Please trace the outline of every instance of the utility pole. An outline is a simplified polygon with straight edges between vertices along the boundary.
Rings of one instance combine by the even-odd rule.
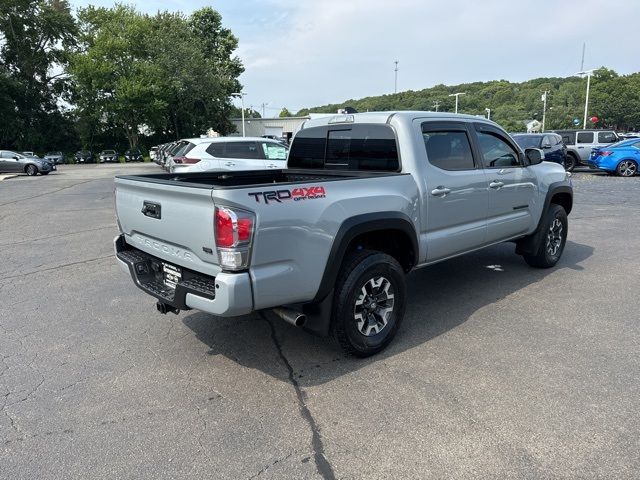
[[[458,102],[459,96],[464,95],[467,93],[465,92],[457,92],[459,93],[450,94],[449,97],[455,96],[455,112],[457,115],[458,111]]]
[[[262,118],[265,118],[265,108],[268,104],[268,102],[264,103],[261,104],[262,114]]]
[[[241,110],[242,126],[242,136],[245,137],[245,117],[244,100],[244,96],[247,94],[239,92],[241,93],[232,93],[231,96],[236,97],[240,97],[241,99],[241,104],[242,112]]]
[[[590,88],[590,80],[593,73],[596,69],[591,69],[578,72],[576,75],[583,76],[583,78],[586,74],[587,79],[586,96],[585,100],[585,104],[583,124],[583,129],[586,129],[587,116],[588,112],[588,107]]]
[[[440,104],[438,100],[436,100],[435,102],[434,100],[433,107],[435,108],[435,112],[438,112],[439,104]]]
[[[550,91],[545,90],[542,95],[541,99],[543,102],[543,107],[542,128],[542,132],[546,131],[545,130],[546,117],[547,101],[547,96],[549,92]]]
[[[397,93],[397,89],[398,73],[398,65],[399,61],[397,60],[394,61],[395,65],[395,69],[394,70],[395,74],[394,93]]]
[[[581,62],[580,71],[583,71],[584,69],[585,52],[586,48],[586,42],[583,42],[582,55]]]

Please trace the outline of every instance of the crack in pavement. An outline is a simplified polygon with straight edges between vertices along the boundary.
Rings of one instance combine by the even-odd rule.
[[[48,195],[54,194],[67,189],[87,183],[98,180],[99,179],[86,180],[88,181],[81,182],[65,187],[49,192],[42,193],[34,196],[22,198],[17,200],[0,204],[0,206],[4,206],[9,205],[16,204],[20,202]]]
[[[16,275],[9,276],[5,277],[0,277],[0,281],[3,280],[7,280],[22,277],[44,272],[55,270],[71,266],[79,265],[114,257],[114,253],[109,255],[95,258],[76,262],[73,262],[43,269],[33,271]]]
[[[317,472],[320,476],[326,480],[335,480],[336,476],[331,465],[324,454],[324,448],[317,424],[314,418],[306,404],[306,395],[295,378],[294,371],[290,363],[284,354],[282,347],[277,338],[274,325],[266,316],[263,312],[259,312],[261,317],[269,325],[271,332],[271,337],[277,350],[280,359],[287,369],[289,381],[294,388],[297,397],[299,410],[302,417],[309,425],[312,435],[312,445]]]
[[[55,235],[19,241],[6,243],[1,243],[0,247],[4,246],[8,246],[17,245],[51,239],[74,235],[82,233],[90,232],[113,228],[117,225],[112,224],[108,225],[90,229],[76,231]]]
[[[256,478],[266,472],[270,468],[286,460],[292,456],[296,453],[296,451],[292,451],[283,457],[281,457],[277,459],[268,465],[265,466],[259,471],[255,474],[251,476],[248,480],[252,480]]]

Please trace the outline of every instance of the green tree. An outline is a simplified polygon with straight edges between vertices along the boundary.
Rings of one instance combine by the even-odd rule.
[[[291,117],[294,115],[285,107],[280,111],[279,116],[280,117]]]
[[[574,128],[573,119],[583,119],[586,85],[586,80],[578,77],[562,78],[538,78],[519,83],[514,83],[503,80],[470,83],[452,86],[439,85],[419,91],[408,91],[359,99],[350,99],[338,104],[332,104],[300,110],[296,115],[305,115],[310,112],[333,112],[348,105],[362,111],[417,110],[432,110],[435,101],[439,101],[439,112],[450,112],[454,111],[454,101],[448,95],[455,92],[466,92],[464,96],[460,97],[459,113],[485,116],[485,108],[491,108],[491,118],[509,131],[523,131],[527,120],[535,119],[542,120],[543,113],[542,92],[548,91],[546,119],[546,129]],[[625,130],[640,128],[640,73],[622,76],[609,69],[602,68],[595,71],[592,79],[589,115],[601,118],[596,127],[610,127]]]
[[[66,0],[0,0],[0,139],[3,145],[11,148],[43,150],[50,144],[50,139],[67,126],[59,103],[68,91],[68,81],[65,72],[69,51],[75,40],[76,24]]]
[[[142,131],[160,138],[177,138],[198,135],[211,128],[224,134],[232,128],[229,118],[232,109],[230,94],[241,89],[237,76],[243,71],[240,61],[232,55],[238,42],[228,29],[222,28],[220,15],[209,7],[196,11],[190,18],[178,13],[160,12],[154,16],[142,14],[130,6],[117,5],[112,8],[88,7],[79,11],[78,15],[81,31],[80,44],[69,65],[75,82],[75,101],[86,144],[89,136],[113,126],[122,131],[131,147],[136,146]]]

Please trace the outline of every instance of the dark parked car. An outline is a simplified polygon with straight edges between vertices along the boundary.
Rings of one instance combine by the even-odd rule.
[[[562,138],[559,134],[553,133],[533,134],[524,133],[520,134],[512,134],[513,138],[524,151],[527,148],[535,148],[542,149],[544,152],[546,161],[551,161],[557,163],[566,167],[567,149],[562,140]]]
[[[59,151],[54,151],[56,152],[47,152],[44,157],[44,159],[54,164],[61,164],[65,163],[65,161],[63,153]]]
[[[134,162],[132,161],[142,162],[143,160],[143,156],[140,150],[136,148],[132,149],[130,149],[125,151],[124,155],[126,163],[127,162]]]
[[[119,161],[119,157],[118,153],[114,150],[103,150],[99,155],[99,159],[100,163],[111,162],[117,162]]]
[[[38,174],[46,175],[52,171],[56,170],[56,166],[42,159],[35,157],[28,157],[14,151],[0,150],[0,173],[25,173],[30,176],[34,176]]]
[[[92,152],[87,150],[83,150],[76,152],[74,155],[74,161],[77,163],[94,163],[95,161],[94,156]]]

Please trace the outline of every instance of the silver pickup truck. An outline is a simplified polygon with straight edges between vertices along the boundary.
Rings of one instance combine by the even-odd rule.
[[[219,316],[236,316],[269,309],[284,320],[322,335],[333,334],[346,352],[359,356],[369,356],[383,349],[394,338],[404,314],[407,294],[405,275],[413,269],[423,267],[500,242],[513,241],[517,252],[530,265],[543,268],[555,266],[563,252],[573,198],[571,179],[560,165],[543,161],[543,153],[537,149],[522,150],[497,124],[478,117],[430,112],[387,112],[335,116],[306,122],[296,135],[288,157],[288,168],[283,170],[118,176],[116,180],[116,208],[121,235],[115,239],[116,260],[138,287],[157,299],[157,309],[163,313],[195,308]]]

